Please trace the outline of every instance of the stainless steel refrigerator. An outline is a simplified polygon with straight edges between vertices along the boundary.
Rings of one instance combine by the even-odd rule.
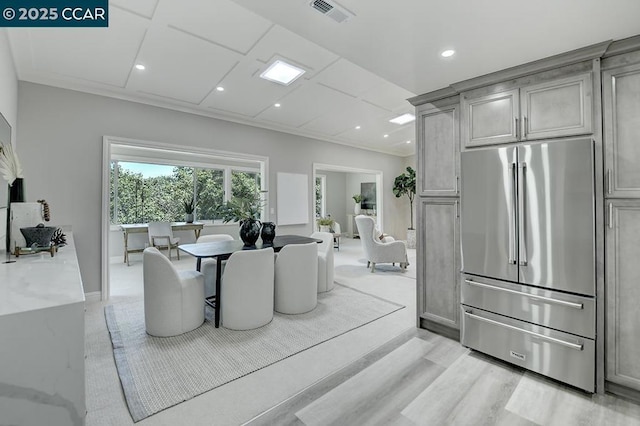
[[[461,343],[466,346],[591,392],[595,390],[595,321],[596,316],[595,253],[594,149],[592,139],[573,139],[467,151],[461,153],[461,234],[463,279],[461,289]]]

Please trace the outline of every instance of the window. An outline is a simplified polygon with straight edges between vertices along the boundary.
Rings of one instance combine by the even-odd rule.
[[[247,198],[251,198],[252,196],[260,191],[260,184],[259,173],[234,170],[232,172],[231,189],[232,197]]]
[[[316,218],[324,217],[326,214],[326,175],[317,175],[315,183],[315,212]]]
[[[220,219],[216,214],[215,209],[231,197],[241,196],[246,197],[252,193],[261,192],[261,170],[228,165],[224,166],[200,167],[141,162],[112,160],[110,182],[110,212],[111,224],[134,223],[147,223],[151,221],[184,221],[185,212],[183,202],[193,197],[195,201],[195,216],[198,221],[214,221]]]
[[[196,172],[197,179],[196,184],[196,211],[198,220],[215,220],[220,218],[215,215],[215,209],[224,202],[224,169],[197,169]]]

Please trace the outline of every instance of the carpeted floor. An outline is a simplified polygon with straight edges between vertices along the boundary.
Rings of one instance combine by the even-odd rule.
[[[209,321],[199,328],[189,333],[169,338],[155,338],[145,334],[143,305],[141,301],[105,306],[105,314],[113,346],[117,369],[131,416],[136,422],[158,412],[333,338],[403,308],[403,306],[338,284],[333,291],[319,295],[317,308],[309,313],[300,315],[287,315],[275,314],[272,323],[252,331],[234,331],[223,328],[215,329]]]

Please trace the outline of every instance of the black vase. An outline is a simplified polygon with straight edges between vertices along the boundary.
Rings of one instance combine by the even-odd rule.
[[[276,224],[272,222],[263,222],[261,232],[261,237],[264,245],[272,245],[276,234]]]
[[[9,203],[18,202],[25,202],[24,178],[16,178],[12,184],[9,188]]]
[[[254,246],[260,235],[261,222],[252,218],[248,218],[240,221],[240,227],[239,234],[241,239],[246,247]]]

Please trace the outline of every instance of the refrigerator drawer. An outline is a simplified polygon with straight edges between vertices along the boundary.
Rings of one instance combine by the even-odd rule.
[[[590,338],[595,339],[595,325],[596,311],[594,298],[579,296],[501,281],[468,275],[464,275],[461,293],[461,303],[470,306],[570,333]]]
[[[462,305],[462,320],[461,341],[463,345],[519,366],[591,392],[595,391],[595,344],[594,340],[579,337],[469,307]]]

